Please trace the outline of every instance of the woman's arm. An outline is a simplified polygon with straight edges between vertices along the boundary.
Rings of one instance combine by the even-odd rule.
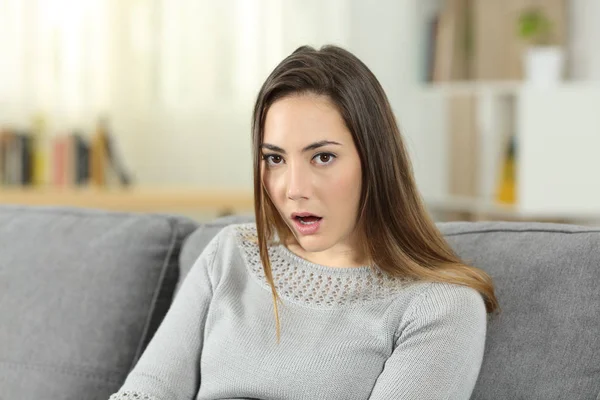
[[[473,289],[456,285],[435,283],[428,286],[425,290],[410,306],[401,324],[395,350],[387,361],[376,383],[370,399],[374,400],[405,399],[416,400],[469,399],[475,385],[481,366],[483,357],[486,331],[487,316],[483,299],[479,293]]]
[[[170,308],[158,329],[134,368],[129,374],[119,392],[112,395],[109,400],[127,400],[140,399],[149,400],[194,399],[200,384],[200,359],[203,343],[203,334],[207,312],[212,296],[212,285],[210,275],[221,235],[217,235],[206,247],[185,278]]]

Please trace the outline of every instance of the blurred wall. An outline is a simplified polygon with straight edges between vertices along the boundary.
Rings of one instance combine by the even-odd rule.
[[[570,0],[570,15],[569,19],[570,23],[569,34],[570,59],[569,68],[571,72],[571,77],[576,80],[591,80],[596,81],[600,80],[600,54],[598,42],[600,38],[600,1],[594,0]]]

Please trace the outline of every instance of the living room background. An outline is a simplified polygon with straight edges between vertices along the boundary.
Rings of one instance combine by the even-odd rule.
[[[0,202],[86,204],[134,210],[197,212],[192,205],[206,201],[203,211],[227,211],[227,207],[217,207],[224,195],[231,208],[250,210],[251,194],[250,115],[257,90],[271,69],[299,45],[339,44],[354,52],[372,69],[385,88],[411,152],[417,181],[425,199],[438,219],[536,219],[593,221],[600,216],[600,185],[595,184],[594,171],[600,168],[592,153],[600,142],[600,123],[591,104],[600,100],[600,57],[593,47],[600,35],[600,5],[592,0],[562,1],[509,0],[491,10],[481,1],[451,0],[381,0],[375,4],[359,0],[237,0],[215,1],[176,0],[130,1],[106,0],[0,0],[0,126],[4,135],[43,132],[47,141],[46,169],[40,173],[35,166],[19,168],[13,144],[0,153],[3,177]],[[465,29],[471,29],[471,39],[477,49],[500,49],[484,58],[499,66],[500,51],[522,41],[517,32],[520,19],[530,10],[539,10],[556,27],[555,43],[563,50],[564,64],[558,82],[539,81],[527,76],[524,52],[512,59],[512,70],[484,69],[483,54],[468,72],[456,72],[456,62],[464,56],[456,49]],[[76,132],[89,147],[83,171],[73,171],[73,158],[53,163],[52,158],[78,148],[75,140],[62,140]],[[98,131],[108,133],[118,168],[112,181],[94,149],[103,148]],[[142,193],[132,200],[102,200],[102,192],[85,192],[90,188],[120,187],[124,182]],[[511,163],[507,135],[517,137],[516,156]],[[502,15],[494,28],[488,17]],[[549,110],[559,110],[553,118],[549,119]],[[164,203],[150,200],[164,195]],[[496,36],[507,40],[490,42]],[[147,207],[135,206],[148,200]],[[82,186],[84,192],[70,190]]]

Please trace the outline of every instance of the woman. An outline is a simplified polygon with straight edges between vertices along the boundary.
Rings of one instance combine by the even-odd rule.
[[[407,154],[384,90],[366,66],[351,53],[330,45],[318,50],[302,46],[277,66],[260,90],[254,110],[253,127],[255,207],[256,224],[231,225],[219,233],[206,248],[189,273],[157,333],[121,389],[111,400],[124,399],[178,400],[213,399],[469,399],[478,376],[484,351],[487,315],[498,308],[490,277],[481,270],[463,264],[450,248],[428,216],[419,197]]]

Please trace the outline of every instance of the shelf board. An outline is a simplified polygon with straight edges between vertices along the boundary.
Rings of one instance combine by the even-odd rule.
[[[253,211],[253,190],[233,189],[164,188],[141,187],[120,189],[116,188],[67,188],[63,189],[51,188],[0,188],[0,205],[7,204],[33,206],[59,206],[135,212],[193,212],[204,211],[217,212],[248,213]],[[447,196],[439,199],[425,199],[425,204],[431,212],[455,212],[468,213],[475,216],[524,220],[600,221],[600,210],[596,213],[571,213],[525,212],[519,209],[518,205],[507,205],[490,202],[475,198],[456,196]]]
[[[503,216],[508,218],[523,217],[523,216],[519,211],[517,206],[490,202],[475,198],[456,196],[448,196],[441,199],[426,199],[425,204],[433,211],[456,212],[466,212],[476,214],[493,215],[497,217],[501,217]]]
[[[446,96],[459,95],[481,95],[485,94],[498,95],[515,95],[525,86],[522,81],[473,81],[462,81],[458,82],[443,82],[429,83],[421,86],[422,93],[430,95],[442,95]]]
[[[456,196],[447,196],[447,197],[435,199],[426,199],[425,203],[429,210],[433,212],[452,212],[467,213],[475,216],[499,218],[510,220],[543,221],[566,221],[576,223],[589,222],[600,223],[600,208],[597,213],[591,212],[559,212],[524,210],[521,209],[518,204],[511,205],[507,204],[496,203],[475,198]]]
[[[67,188],[63,189],[53,188],[0,188],[0,204],[13,204],[33,206],[65,206],[122,211],[148,212],[191,211],[218,211],[247,212],[253,210],[253,194],[251,190],[220,190],[185,188]]]

